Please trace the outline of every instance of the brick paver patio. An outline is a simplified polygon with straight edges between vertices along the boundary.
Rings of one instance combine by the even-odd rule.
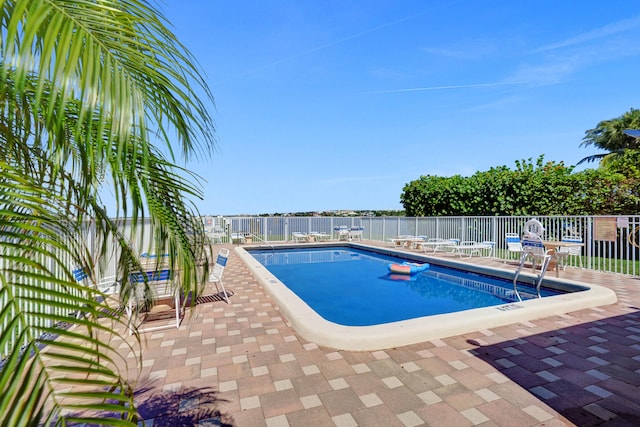
[[[233,291],[230,304],[214,299],[191,308],[180,328],[148,333],[144,335],[143,366],[137,386],[137,403],[147,425],[160,426],[345,426],[553,426],[568,425],[591,426],[640,426],[640,283],[637,278],[569,268],[560,275],[612,288],[618,295],[618,304],[575,312],[404,347],[368,352],[341,351],[318,346],[299,337],[232,249],[224,275],[226,289]],[[504,266],[503,262],[475,257],[469,261]]]

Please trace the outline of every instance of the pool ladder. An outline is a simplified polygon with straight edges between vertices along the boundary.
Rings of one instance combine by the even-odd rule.
[[[540,289],[544,276],[553,257],[553,255],[547,253],[543,254],[535,253],[531,251],[526,251],[528,252],[524,252],[521,258],[519,266],[515,274],[513,281],[514,291],[519,301],[523,301],[517,289],[517,281],[527,259],[531,256],[533,263],[533,268],[535,271],[536,261],[538,259],[542,259],[541,271],[536,282],[536,287],[537,297],[541,299]]]

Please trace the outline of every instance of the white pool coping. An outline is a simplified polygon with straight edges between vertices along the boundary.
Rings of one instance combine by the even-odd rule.
[[[303,338],[319,345],[342,350],[357,351],[371,351],[380,350],[459,335],[471,332],[557,315],[588,308],[617,303],[616,294],[610,289],[600,286],[562,279],[554,278],[548,280],[561,285],[587,287],[584,291],[525,301],[452,313],[428,316],[372,326],[344,326],[324,319],[272,274],[258,261],[242,247],[236,247],[236,252],[275,302],[294,330]],[[436,258],[428,261],[437,264],[453,266],[466,270],[470,270],[470,264]],[[515,274],[512,270],[473,266],[474,271],[482,270],[485,274],[493,272],[502,277]],[[379,251],[381,248],[358,245],[353,246]],[[382,310],[384,302],[380,302]]]

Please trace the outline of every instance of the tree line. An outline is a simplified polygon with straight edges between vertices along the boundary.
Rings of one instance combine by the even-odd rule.
[[[575,166],[567,166],[563,162],[545,161],[543,154],[537,159],[517,160],[515,170],[505,166],[493,167],[487,171],[478,172],[468,177],[457,175],[449,177],[426,175],[408,183],[403,188],[400,200],[408,216],[491,216],[528,215],[611,215],[637,214],[640,200],[640,140],[627,130],[640,128],[640,110],[632,109],[618,118],[602,121],[593,129],[586,131],[581,146],[593,145],[608,152],[584,158],[578,163],[599,161],[598,168],[574,172]]]

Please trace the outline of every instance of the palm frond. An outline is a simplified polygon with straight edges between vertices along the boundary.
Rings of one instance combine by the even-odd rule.
[[[38,99],[43,94],[45,82],[51,82],[54,89],[50,96],[61,101],[57,104],[50,104],[46,114],[47,118],[61,117],[62,109],[68,99],[82,100],[77,121],[82,122],[85,117],[99,113],[99,127],[109,124],[113,140],[119,141],[118,148],[123,149],[133,132],[146,140],[147,129],[156,128],[159,135],[166,134],[166,125],[173,128],[182,147],[182,154],[186,157],[197,152],[208,154],[214,147],[213,131],[214,125],[206,106],[194,89],[200,89],[210,101],[211,94],[191,55],[167,28],[164,18],[145,1],[129,1],[107,0],[98,2],[42,0],[4,0],[0,14],[0,26],[8,31],[0,46],[5,60],[5,74],[8,69],[15,69],[17,86],[21,88],[31,73],[36,72],[41,76],[36,92]],[[165,137],[166,147],[171,150],[171,141]],[[109,151],[111,144],[110,139],[104,149]]]
[[[175,134],[185,156],[213,151],[213,121],[196,91],[202,91],[207,99],[213,100],[191,56],[166,27],[164,18],[144,0],[118,1],[3,0],[0,4],[0,129],[0,348],[5,358],[0,373],[0,411],[10,425],[62,424],[67,420],[92,419],[98,413],[110,412],[113,425],[131,425],[135,411],[130,388],[119,372],[127,364],[113,344],[123,340],[117,333],[127,326],[95,288],[75,282],[70,271],[76,265],[88,270],[94,282],[114,243],[118,254],[116,270],[120,279],[141,268],[135,248],[119,226],[119,215],[131,215],[135,234],[139,218],[149,214],[153,225],[153,237],[157,249],[169,249],[171,266],[182,269],[182,291],[197,293],[206,276],[207,265],[198,265],[205,239],[196,208],[187,200],[202,197],[196,177],[175,165],[170,135]],[[100,200],[100,188],[111,184],[118,208],[113,219]],[[96,233],[92,245],[82,239],[89,220]],[[151,134],[161,136],[164,150],[154,147]]]
[[[602,153],[593,155],[584,158],[579,161],[578,161],[576,165],[579,165],[583,163],[588,163],[599,162],[605,158],[606,156],[610,154],[611,153]]]
[[[108,393],[110,401],[118,402],[109,410],[116,418],[133,419],[134,413],[131,391],[118,372],[127,362],[112,345],[119,329],[124,330],[119,314],[108,305],[104,295],[97,290],[76,282],[70,272],[68,262],[81,261],[84,252],[77,222],[64,220],[66,203],[47,188],[29,183],[23,173],[13,165],[5,163],[0,165],[0,194],[9,196],[0,198],[0,227],[3,231],[0,247],[2,262],[0,266],[0,338],[0,347],[5,358],[0,373],[0,410],[5,414],[10,414],[10,425],[22,425],[40,414],[55,416],[65,409],[100,408],[106,399],[101,393]],[[77,386],[101,386],[93,396],[93,400],[84,402],[59,385],[73,380]],[[15,414],[22,414],[17,419],[12,418]],[[9,339],[18,344],[9,345]]]

